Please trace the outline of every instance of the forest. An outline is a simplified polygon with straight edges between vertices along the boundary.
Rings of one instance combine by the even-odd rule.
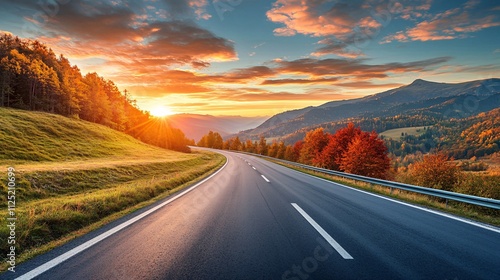
[[[430,152],[439,151],[455,159],[469,159],[473,157],[481,157],[494,154],[500,151],[500,108],[464,118],[446,120],[428,115],[400,115],[389,117],[361,118],[355,118],[334,122],[326,123],[316,127],[302,129],[281,139],[287,144],[292,144],[304,138],[308,131],[322,126],[326,132],[333,133],[351,122],[365,131],[374,131],[378,133],[397,128],[426,126],[425,132],[420,135],[403,135],[399,138],[395,139],[381,137],[384,141],[391,157],[402,159],[409,155],[420,153],[424,154]]]
[[[377,133],[363,131],[350,122],[346,127],[340,129],[333,134],[326,133],[323,128],[319,128],[309,131],[303,139],[298,141],[294,144],[286,145],[283,141],[279,142],[273,141],[270,145],[263,136],[259,141],[252,142],[250,139],[243,142],[237,136],[224,141],[219,133],[211,131],[200,140],[197,144],[198,146],[219,149],[243,151],[301,163],[329,169],[361,175],[385,179],[389,178],[389,172],[391,164],[386,147],[382,139],[379,138]]]
[[[166,121],[154,118],[147,112],[139,109],[136,102],[125,89],[122,93],[112,80],[107,80],[95,73],[90,73],[83,75],[78,67],[71,64],[67,58],[62,55],[58,57],[51,49],[36,40],[21,39],[5,33],[0,38],[0,106],[33,111],[40,111],[58,114],[100,124],[128,134],[146,143],[169,149],[185,152],[189,152],[188,144],[192,143],[181,130],[171,127]]]

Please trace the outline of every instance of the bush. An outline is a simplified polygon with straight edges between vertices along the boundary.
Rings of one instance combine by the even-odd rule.
[[[440,153],[423,156],[423,160],[410,165],[409,169],[414,181],[414,183],[421,186],[435,188],[445,190],[452,191],[459,180],[462,173],[459,167],[451,161],[451,160],[447,155]]]

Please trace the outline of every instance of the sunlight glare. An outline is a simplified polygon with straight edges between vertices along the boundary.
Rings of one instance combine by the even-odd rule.
[[[150,111],[150,113],[151,115],[157,117],[163,117],[168,116],[174,114],[174,113],[171,109],[171,108],[164,106],[158,106],[154,108]]]

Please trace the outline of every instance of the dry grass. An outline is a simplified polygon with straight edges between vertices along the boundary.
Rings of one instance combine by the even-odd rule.
[[[404,133],[410,135],[420,135],[424,133],[425,132],[424,127],[424,126],[420,126],[421,127],[408,127],[395,129],[387,130],[379,134],[387,138],[395,139],[399,139],[403,136],[400,134]],[[425,127],[429,127],[427,126],[425,126]]]

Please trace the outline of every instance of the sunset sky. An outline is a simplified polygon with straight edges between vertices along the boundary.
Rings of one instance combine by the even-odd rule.
[[[491,0],[449,1],[442,0],[400,1],[344,0],[317,0],[309,1],[287,0],[264,1],[260,0],[160,0],[138,1],[104,0],[2,0],[0,12],[0,32],[7,32],[23,38],[37,39],[47,44],[58,54],[64,54],[85,73],[94,72],[114,81],[121,90],[127,89],[137,100],[141,109],[152,110],[159,106],[165,106],[175,113],[192,113],[218,115],[262,116],[311,105],[319,105],[328,101],[354,98],[407,84],[418,78],[440,82],[457,82],[497,77],[500,72],[500,2]]]

